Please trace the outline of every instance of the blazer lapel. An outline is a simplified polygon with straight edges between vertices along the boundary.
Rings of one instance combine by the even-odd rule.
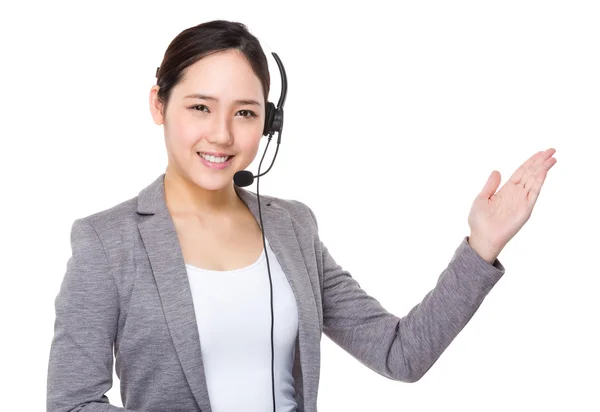
[[[138,197],[138,213],[152,215],[137,225],[148,256],[153,274],[155,278],[163,310],[172,340],[187,381],[200,408],[204,412],[211,412],[207,387],[204,372],[198,331],[186,267],[175,227],[166,206],[163,181],[164,173],[157,180],[141,191]]]
[[[163,174],[138,194],[138,213],[150,216],[137,225],[147,253],[156,282],[167,324],[179,359],[188,383],[202,412],[211,412],[209,398],[201,353],[201,344],[193,304],[193,300],[184,259],[174,224],[166,206]],[[289,213],[286,209],[271,205],[271,197],[261,196],[261,208],[266,236],[289,282],[297,301],[299,318],[299,326],[298,337],[302,375],[302,382],[298,383],[303,392],[315,391],[318,381],[320,360],[318,351],[308,349],[320,346],[320,329],[316,303],[304,260]],[[252,213],[260,226],[257,195],[241,188],[235,187],[236,192]]]

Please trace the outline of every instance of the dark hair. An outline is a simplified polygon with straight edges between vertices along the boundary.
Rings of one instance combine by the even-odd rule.
[[[215,20],[191,27],[183,31],[172,40],[165,52],[162,63],[156,70],[157,83],[159,87],[158,96],[159,101],[163,103],[165,112],[173,88],[181,81],[187,68],[205,56],[229,49],[236,49],[243,53],[250,65],[262,84],[266,106],[270,85],[270,78],[266,56],[257,38],[249,32],[246,26],[241,23],[222,20]]]

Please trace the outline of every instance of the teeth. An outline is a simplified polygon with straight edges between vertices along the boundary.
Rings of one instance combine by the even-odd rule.
[[[215,163],[222,163],[226,161],[230,158],[230,156],[216,157],[215,157],[211,155],[207,155],[203,153],[199,153],[199,155],[210,162]]]

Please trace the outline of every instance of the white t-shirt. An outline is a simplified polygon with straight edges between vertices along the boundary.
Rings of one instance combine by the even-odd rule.
[[[198,327],[209,398],[213,412],[272,411],[271,372],[271,311],[269,278],[264,250],[257,261],[247,267],[230,271],[219,271],[207,270],[186,264]],[[298,329],[298,314],[296,301],[289,283],[267,241],[267,246],[273,286],[275,388],[277,412],[293,412],[298,407],[294,398],[294,379],[292,373]]]

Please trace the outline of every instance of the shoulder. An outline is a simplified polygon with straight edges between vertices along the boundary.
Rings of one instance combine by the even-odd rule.
[[[117,204],[91,214],[78,217],[76,220],[84,221],[93,225],[94,226],[101,226],[115,224],[122,224],[124,221],[133,219],[137,215],[136,211],[137,207],[137,196],[136,196]]]
[[[272,208],[284,210],[288,213],[292,221],[301,225],[304,225],[313,230],[318,230],[318,225],[316,216],[312,209],[304,202],[296,199],[291,199],[265,195],[261,195],[261,204],[267,204]]]
[[[71,236],[76,236],[82,232],[91,234],[94,232],[100,242],[106,250],[107,242],[111,246],[120,245],[129,237],[132,230],[136,229],[139,220],[139,216],[137,212],[137,196],[136,196],[119,203],[91,214],[76,217],[72,225]]]

